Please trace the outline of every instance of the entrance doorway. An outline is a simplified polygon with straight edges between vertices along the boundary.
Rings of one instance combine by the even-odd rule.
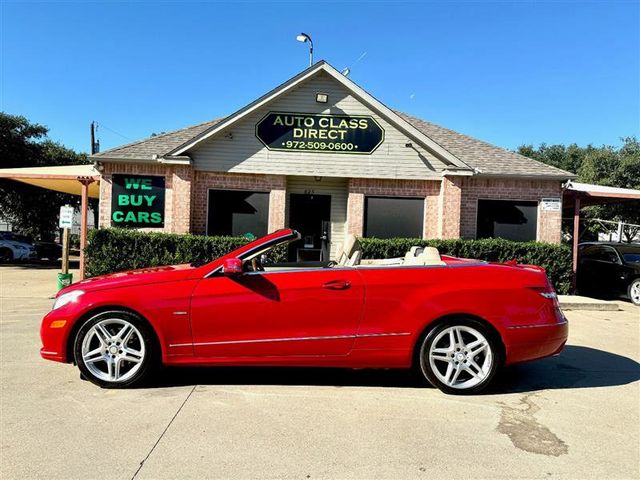
[[[301,239],[289,245],[289,261],[296,262],[319,261],[329,261],[331,195],[305,194],[299,194],[291,193],[289,205],[289,226],[300,233]]]

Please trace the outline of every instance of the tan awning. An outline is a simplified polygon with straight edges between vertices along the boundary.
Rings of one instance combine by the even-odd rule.
[[[85,179],[90,178],[96,181],[89,185],[88,192],[89,197],[94,198],[99,198],[99,187],[100,173],[90,164],[84,164],[80,165],[35,167],[0,169],[0,178],[6,178],[48,189],[60,192],[77,195],[81,195],[82,186],[79,179]]]
[[[629,200],[640,200],[640,190],[606,186],[591,184],[580,183],[572,181],[568,181],[564,186],[564,203],[569,207],[573,208],[573,199],[580,198],[581,202],[581,206],[586,206],[611,203],[617,203]]]

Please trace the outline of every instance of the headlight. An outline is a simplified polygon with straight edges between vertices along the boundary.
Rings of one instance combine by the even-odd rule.
[[[84,294],[84,291],[80,290],[74,290],[59,296],[55,301],[52,310],[57,309],[67,304],[72,302],[76,302],[80,296]]]

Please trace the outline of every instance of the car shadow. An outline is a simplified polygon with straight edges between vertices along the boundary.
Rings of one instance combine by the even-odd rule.
[[[156,388],[195,385],[263,385],[365,387],[416,388],[423,385],[411,371],[390,369],[358,369],[266,367],[169,367],[162,369],[146,387]],[[640,380],[640,363],[627,357],[588,347],[567,345],[561,355],[538,361],[511,366],[501,370],[484,394],[522,393],[550,389],[588,388],[624,385]]]
[[[520,393],[553,389],[608,387],[629,384],[640,380],[640,363],[630,358],[613,353],[593,348],[582,346],[567,345],[560,355],[537,361],[513,365],[502,370],[493,383],[487,390],[485,394]]]

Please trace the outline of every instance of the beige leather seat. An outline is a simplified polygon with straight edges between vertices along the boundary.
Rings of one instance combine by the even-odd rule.
[[[409,251],[405,254],[404,260],[405,262],[409,262],[416,258],[416,257],[424,251],[423,247],[417,246],[412,246]]]
[[[423,251],[418,255],[416,257],[410,258],[404,263],[407,265],[413,265],[436,266],[443,266],[447,264],[442,261],[438,250],[434,247],[425,247]]]
[[[359,264],[362,256],[362,248],[357,238],[353,235],[347,235],[343,244],[338,250],[336,257],[336,264],[343,266],[353,266]]]

